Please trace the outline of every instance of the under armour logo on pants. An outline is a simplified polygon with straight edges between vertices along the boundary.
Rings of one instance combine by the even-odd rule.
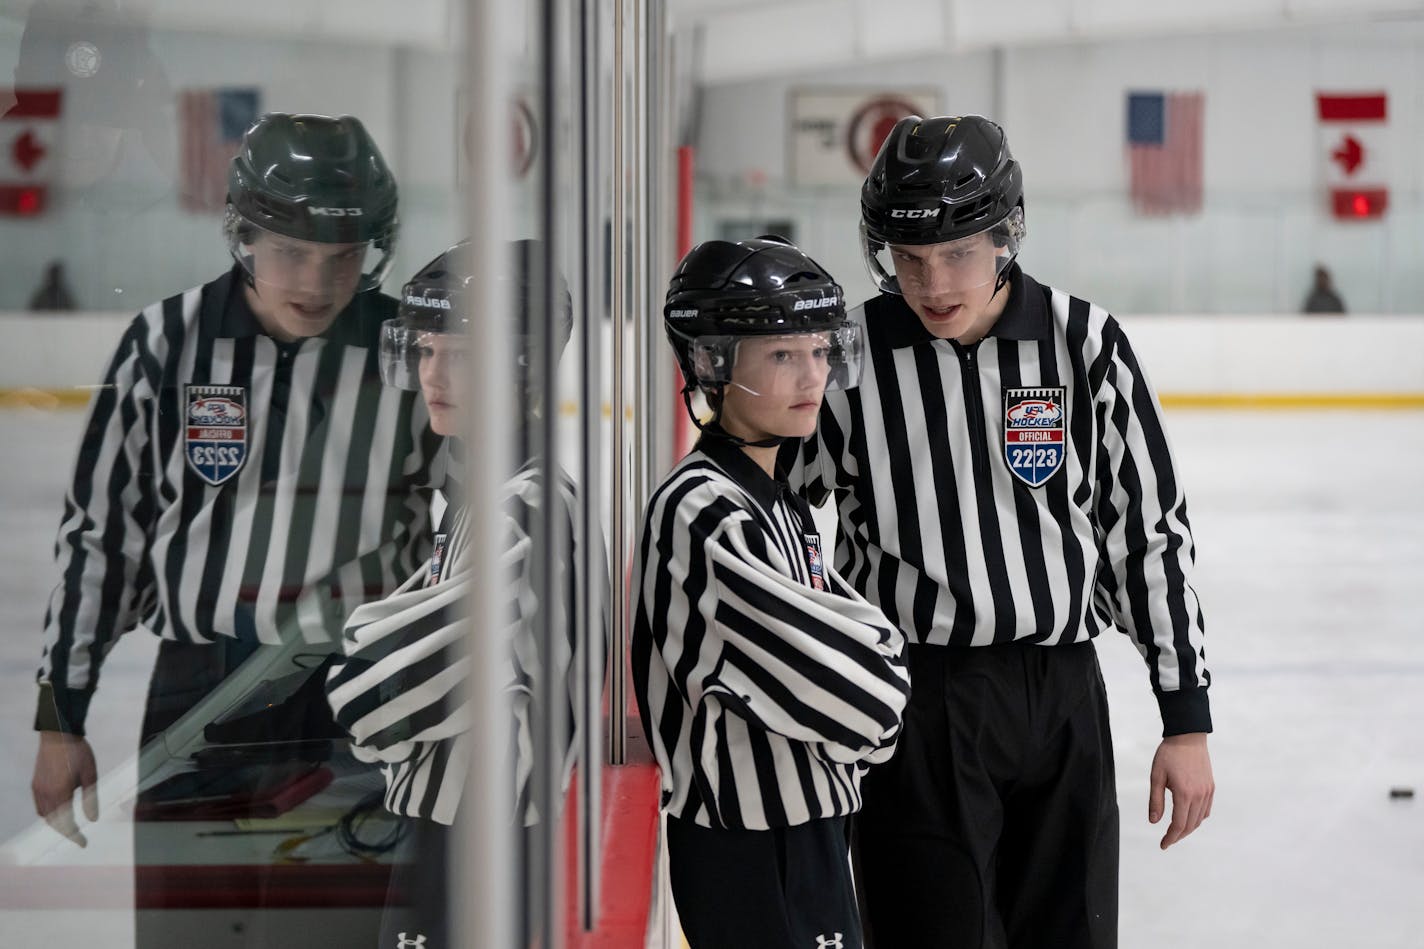
[[[398,934],[398,941],[396,949],[425,949],[427,935],[419,934],[412,938],[408,937],[406,933],[403,931]]]
[[[844,949],[844,945],[842,941],[843,934],[840,932],[835,932],[832,938],[829,939],[823,935],[817,935],[817,949]]]

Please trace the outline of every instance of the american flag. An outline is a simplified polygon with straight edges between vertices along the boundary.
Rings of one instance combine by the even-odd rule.
[[[1204,95],[1199,93],[1128,92],[1127,97],[1127,146],[1130,175],[1130,195],[1133,206],[1141,214],[1195,213],[1201,211],[1203,192],[1203,111]]]
[[[238,150],[244,133],[259,117],[260,91],[250,88],[225,88],[221,89],[191,89],[181,92],[179,105],[181,133],[181,177],[180,204],[187,210],[198,212],[220,211],[225,206],[229,163]]]

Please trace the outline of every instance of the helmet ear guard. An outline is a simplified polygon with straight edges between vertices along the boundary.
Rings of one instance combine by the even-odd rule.
[[[699,339],[691,343],[691,354],[693,369],[693,377],[700,387],[719,386],[729,383],[731,379],[732,356],[724,351],[724,347],[720,345],[710,345]]]
[[[409,391],[420,391],[419,372],[420,355],[416,339],[417,332],[397,319],[382,322],[379,355],[379,364],[382,381],[385,385]]]
[[[994,241],[996,247],[1012,246],[1016,249],[1026,236],[1026,226],[1024,218],[1023,202],[1021,198],[1019,203],[1012,209],[1004,220],[1005,228],[991,228],[991,237]]]

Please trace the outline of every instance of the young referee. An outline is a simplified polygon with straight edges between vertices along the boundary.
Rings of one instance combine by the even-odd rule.
[[[870,765],[891,755],[907,691],[900,633],[826,565],[808,507],[773,468],[779,443],[811,433],[825,388],[853,386],[861,363],[858,330],[846,324],[841,289],[814,261],[781,239],[703,243],[684,257],[671,281],[664,312],[666,329],[687,383],[685,398],[700,387],[715,412],[695,448],[650,498],[634,570],[633,664],[637,702],[660,769],[674,899],[692,949],[739,949],[862,945],[848,864],[845,818],[860,807],[860,779]]]
[[[882,292],[850,315],[868,340],[865,378],[858,391],[828,393],[815,437],[805,442],[790,478],[816,504],[834,496],[839,516],[837,569],[906,634],[913,693],[895,758],[868,776],[855,842],[868,937],[880,948],[926,946],[1107,949],[1117,944],[1118,815],[1107,704],[1092,639],[1116,626],[1141,650],[1160,709],[1164,737],[1152,766],[1148,819],[1160,821],[1169,790],[1173,813],[1161,847],[1180,841],[1209,815],[1214,789],[1206,737],[1211,730],[1201,611],[1189,580],[1194,548],[1183,495],[1157,401],[1119,323],[1098,306],[1032,280],[1014,261],[1024,234],[1022,173],[999,126],[981,117],[903,119],[886,139],[862,189],[862,240],[867,263]]]

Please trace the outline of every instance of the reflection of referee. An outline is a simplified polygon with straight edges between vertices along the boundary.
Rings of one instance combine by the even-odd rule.
[[[300,638],[325,653],[350,608],[395,588],[428,554],[431,463],[439,446],[413,394],[381,387],[377,355],[380,325],[396,306],[375,290],[386,270],[395,237],[396,185],[374,143],[357,119],[271,114],[250,129],[231,170],[226,233],[236,265],[218,279],[149,307],[130,324],[93,400],[72,483],[67,493],[57,546],[60,581],[49,602],[36,722],[41,737],[33,785],[36,809],[58,829],[83,844],[71,810],[73,792],[84,786],[87,817],[95,819],[96,762],[84,736],[85,718],[104,657],[119,637],[141,623],[163,637],[144,716],[145,739],[172,725],[260,647]],[[300,737],[322,723],[298,717],[283,738]],[[326,708],[318,688],[313,712]]]

